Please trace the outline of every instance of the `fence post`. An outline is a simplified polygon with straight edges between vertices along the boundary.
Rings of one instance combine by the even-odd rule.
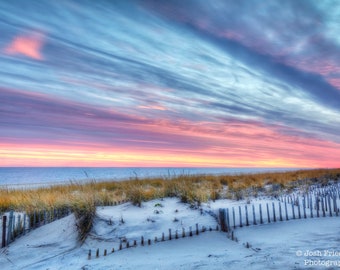
[[[317,217],[320,217],[319,210],[319,206],[320,200],[318,196],[317,195],[316,200],[317,213]]]
[[[270,215],[268,202],[267,204],[266,202],[267,214],[268,223],[270,223]]]
[[[2,221],[2,248],[6,246],[6,229],[7,217],[8,216],[4,215]]]
[[[244,226],[242,224],[242,219],[241,206],[239,206],[239,213],[240,227]]]
[[[301,213],[300,204],[300,200],[298,200],[298,206],[297,204],[298,208],[298,214],[300,220],[301,218]]]
[[[306,211],[306,205],[305,196],[303,199],[303,208],[304,214],[304,218],[307,218]]]
[[[13,215],[13,218],[11,232],[11,241],[14,241],[15,237],[15,228],[16,230],[15,226],[16,222],[16,217],[17,216]]]
[[[292,204],[292,209],[293,219],[297,218],[295,216],[295,211],[294,204]]]
[[[232,208],[233,221],[233,225],[234,229],[236,228],[235,217],[235,211],[233,206]]]
[[[310,196],[310,215],[312,219],[313,217],[313,207],[312,200],[312,196]]]
[[[256,220],[255,211],[255,207],[253,203],[252,207],[253,217],[253,224],[256,225],[257,225]]]
[[[285,201],[285,210],[286,220],[289,220],[288,215],[287,207],[287,203]]]
[[[321,203],[322,207],[323,217],[325,217],[325,210],[324,201],[324,197],[321,197]]]
[[[276,222],[276,218],[275,207],[274,202],[272,202],[273,214],[273,218],[274,222]]]
[[[228,233],[231,229],[229,228],[231,227],[230,224],[229,212],[229,208],[227,208],[226,211],[226,225],[227,231]]]
[[[331,217],[332,215],[332,210],[331,205],[330,196],[328,193],[328,197],[329,211]]]
[[[309,203],[310,205],[309,201],[310,197],[308,192],[307,194],[307,208],[309,208]]]
[[[225,209],[221,209],[220,207],[219,212],[219,218],[221,226],[221,230],[224,232],[228,231],[226,229],[226,222],[225,217],[226,219],[225,213]]]
[[[27,231],[29,232],[31,229],[31,220],[32,214],[30,213],[27,214],[27,220],[28,218],[27,223]]]
[[[247,205],[245,205],[246,219],[246,226],[249,226],[249,221],[248,216]]]
[[[339,213],[338,212],[337,206],[336,195],[333,197],[334,210],[336,214],[337,217]]]
[[[16,227],[17,235],[20,235],[21,233],[21,214],[20,216],[19,214],[17,223]]]
[[[263,224],[262,210],[262,204],[259,204],[260,218],[260,223]]]
[[[7,228],[7,245],[11,242],[11,238],[13,226],[12,224],[13,220],[13,211],[10,211],[9,220]]]
[[[279,202],[279,211],[280,221],[283,221],[282,214],[281,202]]]
[[[24,214],[23,228],[23,235],[25,235],[26,227],[26,222],[27,216],[28,215]]]

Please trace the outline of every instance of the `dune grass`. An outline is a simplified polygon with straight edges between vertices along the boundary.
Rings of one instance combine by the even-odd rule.
[[[262,190],[265,186],[272,185],[281,191],[286,190],[290,190],[297,186],[307,186],[317,182],[321,184],[326,183],[330,180],[340,180],[340,169],[318,169],[316,170],[304,170],[281,172],[229,175],[181,175],[170,178],[155,178],[137,179],[119,182],[108,181],[102,182],[95,182],[95,181],[84,183],[76,182],[72,182],[68,184],[51,186],[32,189],[16,189],[4,188],[0,189],[0,212],[8,211],[10,209],[29,212],[40,210],[60,208],[68,208],[75,209],[88,205],[90,201],[94,206],[103,205],[112,205],[120,201],[125,200],[130,201],[134,204],[140,206],[142,202],[157,198],[168,197],[176,197],[180,198],[182,202],[197,203],[220,198],[236,198],[235,194],[251,190],[256,193]]]
[[[119,182],[110,181],[100,182],[93,181],[85,183],[73,182],[63,185],[56,185],[31,189],[16,189],[4,188],[0,189],[0,213],[10,210],[24,211],[32,217],[34,213],[41,211],[70,210],[74,213],[80,242],[84,241],[91,229],[96,212],[96,206],[113,205],[122,201],[129,201],[140,207],[144,201],[166,197],[178,197],[182,202],[191,204],[197,207],[202,202],[224,198],[237,200],[259,195],[266,195],[277,196],[290,191],[297,187],[306,189],[313,184],[325,185],[332,181],[340,181],[340,169],[318,169],[316,170],[303,170],[284,172],[229,175],[181,175],[170,178],[155,178],[135,179]]]

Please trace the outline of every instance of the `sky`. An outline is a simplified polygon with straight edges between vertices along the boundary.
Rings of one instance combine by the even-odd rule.
[[[340,167],[340,1],[314,1],[207,0],[165,1],[152,0],[80,1],[63,0],[57,1],[39,0],[35,1],[14,0],[0,2],[0,166],[51,166],[214,167],[290,167],[327,168]]]

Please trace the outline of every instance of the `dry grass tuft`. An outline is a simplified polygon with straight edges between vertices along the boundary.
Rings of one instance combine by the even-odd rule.
[[[143,202],[157,198],[170,197],[178,197],[183,202],[198,206],[203,202],[221,198],[242,199],[269,191],[271,195],[276,196],[302,186],[307,190],[313,184],[327,185],[331,181],[340,181],[340,169],[318,169],[316,170],[302,170],[286,172],[231,175],[182,175],[169,178],[156,178],[136,179],[128,181],[116,182],[111,181],[101,182],[92,181],[87,183],[72,182],[68,184],[30,189],[20,189],[0,188],[0,213],[10,210],[24,211],[30,215],[36,213],[40,214],[43,210],[67,212],[70,208],[74,213],[77,220],[76,224],[78,229],[80,242],[84,241],[91,229],[97,206],[102,205],[111,205],[123,200],[131,201],[134,205],[141,206]]]
[[[276,191],[291,190],[298,186],[303,185],[307,187],[312,184],[317,183],[325,186],[329,180],[340,180],[340,169],[318,169],[316,170],[303,170],[284,172],[231,175],[181,175],[170,178],[156,178],[136,179],[128,181],[116,182],[111,181],[101,182],[97,182],[93,181],[85,183],[72,182],[68,184],[32,189],[16,189],[4,188],[0,189],[0,212],[4,212],[11,209],[30,213],[34,211],[71,208],[75,211],[77,209],[92,208],[99,205],[112,205],[116,202],[124,200],[129,200],[134,204],[139,206],[145,201],[157,198],[168,197],[178,197],[183,202],[195,204],[209,200],[215,200],[220,198],[231,197],[237,199],[243,198],[251,191],[253,195],[263,191],[265,186],[274,186]]]
[[[72,202],[72,206],[71,208],[75,216],[76,220],[76,224],[78,232],[78,238],[81,243],[83,243],[90,231],[91,231],[96,212],[95,198],[93,196],[89,196],[87,197],[77,198]]]

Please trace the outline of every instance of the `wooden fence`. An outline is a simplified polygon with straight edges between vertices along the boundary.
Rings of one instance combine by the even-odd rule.
[[[312,188],[308,193],[302,194],[295,194],[279,197],[277,200],[269,202],[259,202],[236,207],[224,208],[219,209],[219,221],[222,231],[228,232],[235,228],[252,225],[265,224],[293,219],[299,219],[339,216],[340,212],[339,208],[340,204],[340,192],[339,185],[335,185],[327,188]]]
[[[2,219],[0,219],[0,227],[2,230],[2,237],[1,246],[2,248],[8,245],[12,242],[17,238],[27,233],[32,230],[47,224],[71,214],[71,209],[66,207],[62,207],[64,208],[59,208],[47,210],[39,211],[35,211],[31,213],[20,213],[11,211],[2,216]],[[121,200],[123,201],[114,202],[109,205],[118,205],[127,202],[126,200]]]
[[[27,233],[32,230],[59,219],[65,217],[71,213],[70,209],[66,208],[61,209],[56,209],[40,211],[35,211],[29,214],[23,213],[16,213],[12,211],[2,216],[2,220],[0,222],[2,230],[2,243],[1,247],[7,246],[17,238]]]
[[[134,239],[120,241],[119,246],[115,248],[115,246],[109,249],[103,249],[103,256],[108,256],[108,250],[112,253],[116,252],[121,250],[139,246],[149,246],[153,244],[161,242],[174,240],[187,237],[193,237],[194,235],[198,235],[205,232],[212,231],[219,231],[219,227],[218,225],[214,228],[210,227],[208,228],[204,226],[199,226],[199,224],[195,224],[195,227],[189,227],[189,231],[182,227],[182,231],[169,229],[167,235],[163,232],[161,236],[153,239],[146,239],[141,235],[140,240]],[[95,258],[100,257],[100,251],[98,247],[95,253]],[[91,248],[88,252],[88,259],[92,259],[92,251]]]

